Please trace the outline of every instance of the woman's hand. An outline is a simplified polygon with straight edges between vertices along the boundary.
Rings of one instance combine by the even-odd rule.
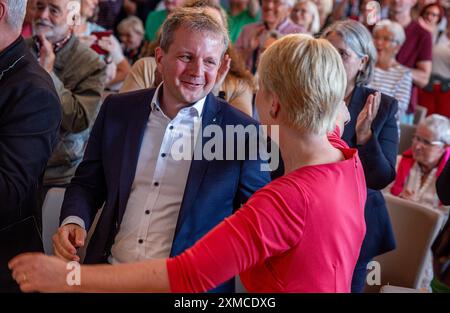
[[[356,127],[355,129],[357,138],[357,145],[363,145],[368,142],[372,135],[371,125],[377,114],[379,109],[381,97],[381,93],[377,91],[373,94],[369,95],[366,101],[365,105],[363,109],[360,113],[357,118]]]
[[[69,280],[71,279],[70,275],[72,268],[67,266],[68,263],[54,256],[47,256],[41,253],[24,253],[13,258],[8,264],[9,267],[12,271],[12,275],[15,281],[20,285],[20,289],[24,292],[53,292],[70,291]]]

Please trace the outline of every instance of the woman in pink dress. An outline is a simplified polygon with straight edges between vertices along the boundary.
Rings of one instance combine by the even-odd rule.
[[[81,286],[68,286],[66,282],[66,262],[54,257],[37,254],[22,254],[8,263],[23,291],[71,291],[196,292],[204,292],[239,274],[246,289],[251,292],[350,292],[351,280],[365,233],[364,208],[366,193],[364,174],[356,149],[350,149],[338,136],[340,128],[335,125],[344,95],[346,81],[345,70],[339,54],[328,41],[304,35],[289,35],[274,43],[263,53],[259,69],[260,88],[257,95],[257,104],[262,124],[270,125],[272,134],[275,126],[279,126],[279,143],[285,166],[285,174],[255,193],[241,209],[218,225],[188,250],[174,258],[151,260],[133,264],[81,266]]]

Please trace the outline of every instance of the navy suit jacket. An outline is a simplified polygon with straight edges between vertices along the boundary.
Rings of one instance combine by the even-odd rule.
[[[90,136],[83,161],[79,166],[71,183],[67,188],[60,218],[62,222],[68,216],[75,215],[83,219],[88,229],[91,225],[97,211],[104,205],[101,215],[86,252],[85,263],[100,263],[106,261],[122,220],[134,178],[141,144],[144,132],[151,110],[150,104],[155,90],[146,89],[123,94],[109,96],[102,106]],[[270,182],[270,173],[259,170],[263,162],[259,157],[255,160],[205,160],[192,160],[179,214],[171,252],[171,256],[176,256],[191,246],[211,229],[241,206],[257,190]],[[258,125],[256,121],[219,99],[210,94],[206,99],[203,111],[202,126],[216,124],[224,130],[226,125]],[[234,283],[230,280],[215,291],[228,292],[234,291]],[[246,134],[246,143],[250,138],[254,135]],[[209,138],[203,137],[203,146]],[[218,267],[227,265],[217,263]]]
[[[395,239],[383,195],[379,190],[383,189],[395,179],[396,172],[395,167],[398,148],[398,130],[395,115],[398,110],[398,102],[393,98],[386,95],[382,94],[378,113],[371,126],[373,134],[371,138],[365,145],[361,146],[356,144],[356,136],[355,129],[358,115],[364,107],[367,97],[376,91],[365,87],[357,86],[354,91],[348,107],[351,117],[351,121],[345,126],[342,138],[350,147],[357,148],[363,166],[368,190],[365,208],[366,233],[360,253],[359,262],[366,263],[376,256],[391,250],[395,248]]]

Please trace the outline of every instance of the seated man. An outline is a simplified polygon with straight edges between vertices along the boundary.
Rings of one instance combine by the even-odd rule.
[[[54,186],[66,186],[74,175],[76,167],[81,161],[90,131],[99,109],[101,97],[106,76],[104,63],[95,52],[88,47],[80,43],[78,39],[72,34],[72,26],[67,23],[69,11],[68,0],[37,0],[33,28],[37,36],[29,40],[28,44],[32,52],[38,59],[42,67],[50,74],[61,102],[62,110],[62,122],[59,134],[59,141],[47,166],[44,178],[44,186],[48,188]]]
[[[16,252],[38,251],[43,248],[34,222],[29,223],[24,221],[32,215],[40,227],[41,211],[37,204],[38,189],[42,183],[42,176],[47,162],[51,155],[61,120],[61,112],[59,99],[50,77],[39,65],[20,36],[27,2],[26,0],[0,0],[0,6],[6,14],[0,14],[0,151],[0,292],[14,292],[20,290],[10,277],[10,272],[7,268],[7,260]]]
[[[91,134],[84,158],[66,192],[61,214],[62,225],[54,237],[55,254],[68,260],[79,260],[75,249],[85,244],[86,232],[91,226],[97,212],[103,205],[103,210],[86,252],[84,263],[128,263],[137,261],[178,255],[191,246],[206,233],[241,206],[254,192],[270,181],[269,172],[262,170],[263,163],[259,157],[252,158],[250,154],[239,153],[257,139],[257,133],[246,133],[241,136],[229,135],[227,129],[237,126],[247,128],[257,127],[257,122],[218,98],[211,93],[218,74],[225,75],[227,64],[223,59],[228,43],[228,33],[221,24],[210,16],[193,9],[180,9],[179,13],[173,15],[163,25],[160,47],[156,51],[156,63],[164,81],[155,89],[147,89],[110,96],[104,102]],[[211,132],[226,134],[211,151],[211,142],[207,138],[213,136]],[[219,287],[218,291],[229,292],[234,291],[234,284],[230,281]],[[187,143],[182,150],[186,158],[178,155],[180,140]],[[214,153],[221,151],[222,157],[210,158],[209,152]]]

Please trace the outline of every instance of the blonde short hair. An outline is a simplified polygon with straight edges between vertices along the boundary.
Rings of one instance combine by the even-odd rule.
[[[129,16],[120,22],[117,27],[118,32],[121,33],[127,32],[131,30],[138,34],[143,36],[145,33],[144,27],[142,22],[138,17],[134,16]]]
[[[262,54],[258,72],[262,87],[276,95],[280,101],[283,113],[281,117],[287,125],[299,129],[306,130],[312,133],[321,135],[334,129],[339,103],[343,100],[346,87],[346,74],[341,58],[336,49],[326,39],[315,39],[309,35],[299,34],[285,36],[274,43]]]

